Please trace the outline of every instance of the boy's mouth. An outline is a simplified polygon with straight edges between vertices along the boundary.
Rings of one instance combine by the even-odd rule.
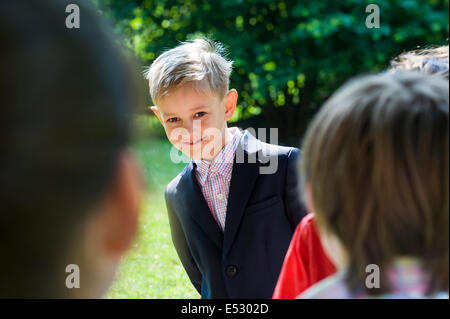
[[[190,142],[191,141],[187,142],[183,142],[183,144],[187,145],[191,145],[191,146],[199,143],[205,140],[206,138],[207,137],[203,137],[201,138],[196,141]]]

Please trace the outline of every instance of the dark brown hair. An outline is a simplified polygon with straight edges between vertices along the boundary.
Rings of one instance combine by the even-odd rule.
[[[83,1],[77,1],[81,14],[81,25],[79,29],[67,29],[65,22],[67,15],[66,6],[72,2],[68,0],[23,0],[19,1],[0,1],[0,37],[2,41],[0,57],[0,250],[2,255],[0,265],[0,297],[48,298],[68,296],[70,289],[65,288],[65,266],[74,260],[73,246],[82,238],[84,222],[92,215],[94,206],[100,201],[113,182],[119,156],[129,145],[132,133],[131,118],[133,106],[142,105],[142,92],[137,84],[137,66],[131,67],[108,27],[100,19],[96,12]]]
[[[365,267],[370,264],[377,264],[382,271],[399,256],[411,256],[419,258],[423,263],[426,272],[432,275],[429,293],[448,289],[449,279],[449,82],[439,76],[428,75],[417,72],[399,72],[392,74],[383,74],[357,78],[336,92],[323,107],[310,126],[304,142],[301,166],[303,183],[311,186],[319,226],[336,235],[347,250],[349,261],[348,283],[351,289],[364,286],[366,276]],[[370,294],[387,292],[390,288],[382,272],[381,289],[367,289]]]

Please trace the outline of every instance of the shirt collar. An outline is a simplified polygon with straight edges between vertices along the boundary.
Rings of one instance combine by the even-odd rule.
[[[424,270],[423,264],[418,259],[414,258],[404,258],[406,257],[396,259],[388,270],[387,274],[391,285],[395,293],[425,294],[430,282],[430,277]]]
[[[202,186],[205,183],[209,175],[216,173],[218,173],[227,178],[231,178],[231,172],[235,154],[238,143],[242,134],[237,127],[227,128],[232,135],[232,139],[225,144],[225,145],[212,161],[204,160],[193,160],[196,167],[197,176],[199,177],[199,181]]]

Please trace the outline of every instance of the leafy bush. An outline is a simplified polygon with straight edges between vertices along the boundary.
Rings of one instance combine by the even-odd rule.
[[[375,72],[386,68],[393,57],[406,50],[448,43],[449,23],[449,0],[326,0],[310,1],[288,0],[275,1],[267,0],[157,0],[95,0],[102,11],[110,18],[144,65],[148,65],[163,51],[176,45],[181,41],[205,35],[221,42],[229,48],[229,54],[234,63],[234,71],[230,83],[240,93],[239,108],[234,119],[244,119],[261,113],[269,126],[280,128],[280,136],[301,136],[310,118],[324,100],[348,78],[360,73]],[[377,4],[380,9],[380,28],[369,29],[365,25],[367,15],[366,6],[371,3]]]

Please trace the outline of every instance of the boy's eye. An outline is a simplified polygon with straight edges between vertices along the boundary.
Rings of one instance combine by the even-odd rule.
[[[178,121],[180,119],[176,117],[173,117],[166,120],[168,121],[166,122],[170,123],[174,123]]]
[[[203,116],[207,113],[205,112],[199,112],[195,114],[194,117],[194,118],[198,118]]]

